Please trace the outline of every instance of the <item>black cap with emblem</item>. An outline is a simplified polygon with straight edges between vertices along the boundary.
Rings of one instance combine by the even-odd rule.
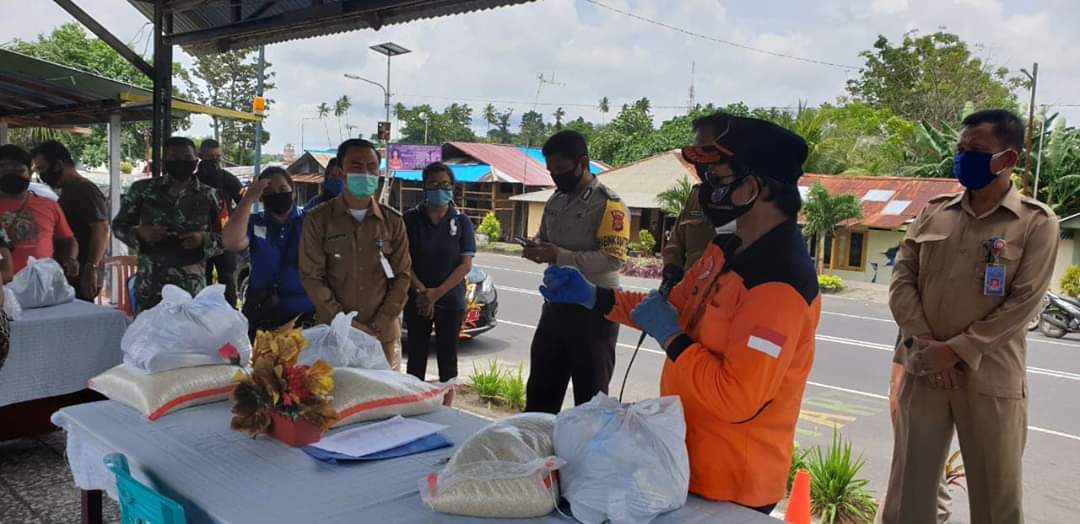
[[[717,138],[711,145],[683,147],[682,154],[687,161],[698,166],[731,162],[733,170],[740,175],[752,175],[771,178],[786,184],[794,184],[803,173],[802,166],[808,156],[808,146],[800,136],[773,123],[763,120],[718,113],[718,120],[715,126]]]

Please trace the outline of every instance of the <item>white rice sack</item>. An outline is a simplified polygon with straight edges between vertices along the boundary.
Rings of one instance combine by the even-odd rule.
[[[4,296],[3,312],[9,320],[16,321],[21,318],[22,310],[17,298],[14,293],[9,287],[5,287],[3,292]]]
[[[389,366],[381,343],[375,338],[352,326],[352,322],[357,313],[338,313],[332,320],[330,325],[318,325],[304,330],[303,335],[308,342],[308,346],[299,356],[299,363],[309,365],[318,360],[323,360],[335,368],[344,367],[388,370]]]
[[[16,274],[9,286],[23,309],[29,309],[52,306],[70,302],[75,299],[75,290],[67,281],[63,269],[57,261],[51,258],[37,259],[29,257],[26,266]]]
[[[444,469],[421,480],[419,487],[424,504],[435,511],[460,515],[495,518],[527,518],[544,516],[556,509],[559,491],[555,470],[563,465],[563,461],[554,456],[553,437],[556,416],[544,413],[526,413],[507,418],[489,425],[462,443]]]
[[[87,387],[113,400],[134,408],[151,420],[155,420],[170,412],[188,407],[220,401],[228,399],[235,386],[233,376],[239,368],[231,365],[219,365],[177,369],[151,375],[131,371],[126,365],[121,364],[91,379]]]
[[[334,387],[332,403],[340,418],[331,427],[339,427],[357,422],[381,419],[399,415],[412,416],[433,412],[442,405],[443,398],[453,385],[449,384],[430,384],[410,375],[390,370],[373,370],[353,368],[335,368],[333,372]]]
[[[140,313],[124,333],[121,343],[125,363],[132,372],[155,373],[187,367],[223,364],[224,360],[218,352],[228,342],[239,352],[241,362],[246,364],[251,350],[247,319],[226,302],[224,296],[225,285],[208,286],[194,297],[182,289],[171,284],[163,286],[161,303]]]

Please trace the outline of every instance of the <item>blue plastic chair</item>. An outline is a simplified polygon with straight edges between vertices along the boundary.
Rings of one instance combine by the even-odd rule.
[[[115,453],[106,456],[104,460],[105,466],[115,474],[117,481],[117,488],[122,524],[185,524],[186,520],[183,508],[180,504],[163,496],[156,491],[142,484],[131,476],[126,458],[123,454]]]

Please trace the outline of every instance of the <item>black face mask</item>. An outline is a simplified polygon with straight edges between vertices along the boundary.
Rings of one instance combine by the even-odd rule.
[[[293,205],[293,192],[280,192],[263,196],[263,203],[266,209],[271,213],[280,215],[289,211]]]
[[[714,226],[718,227],[728,224],[749,211],[753,206],[758,196],[757,191],[749,201],[743,204],[737,205],[732,201],[732,194],[738,187],[747,181],[749,177],[739,179],[731,184],[714,188],[708,181],[704,182],[699,190],[698,199],[703,212]]]
[[[556,186],[557,191],[565,193],[571,193],[577,186],[580,180],[580,176],[576,176],[577,166],[566,171],[559,173],[552,173],[551,177]]]
[[[42,181],[51,187],[57,187],[63,174],[63,166],[56,162],[52,162],[46,170],[40,172],[39,175]]]
[[[208,160],[204,160],[199,163],[199,167],[198,174],[200,181],[213,187],[217,187],[221,181],[220,164],[218,161]]]
[[[0,191],[9,195],[17,195],[21,194],[27,190],[31,181],[17,173],[5,173],[0,178]]]
[[[169,160],[164,163],[165,171],[170,177],[179,182],[185,182],[189,180],[193,174],[197,165],[197,161],[193,160]]]

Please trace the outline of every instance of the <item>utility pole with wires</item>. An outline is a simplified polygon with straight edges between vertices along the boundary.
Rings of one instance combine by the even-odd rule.
[[[1035,106],[1039,64],[1035,62],[1030,73],[1025,69],[1021,69],[1021,72],[1026,75],[1031,83],[1031,96],[1029,106],[1029,113],[1028,128],[1025,147],[1026,159],[1023,176],[1023,181],[1026,189],[1030,192],[1032,188],[1031,174],[1032,154],[1032,150],[1035,127]]]
[[[689,88],[688,99],[687,114],[691,114],[696,106],[695,97],[695,79],[696,61],[692,61],[691,70],[691,75]]]
[[[565,87],[566,83],[560,83],[555,80],[555,75],[554,71],[551,75],[550,79],[546,79],[543,73],[538,75],[538,85],[532,109],[534,112],[537,108],[539,101],[541,90],[545,85],[550,85],[560,87]]]

